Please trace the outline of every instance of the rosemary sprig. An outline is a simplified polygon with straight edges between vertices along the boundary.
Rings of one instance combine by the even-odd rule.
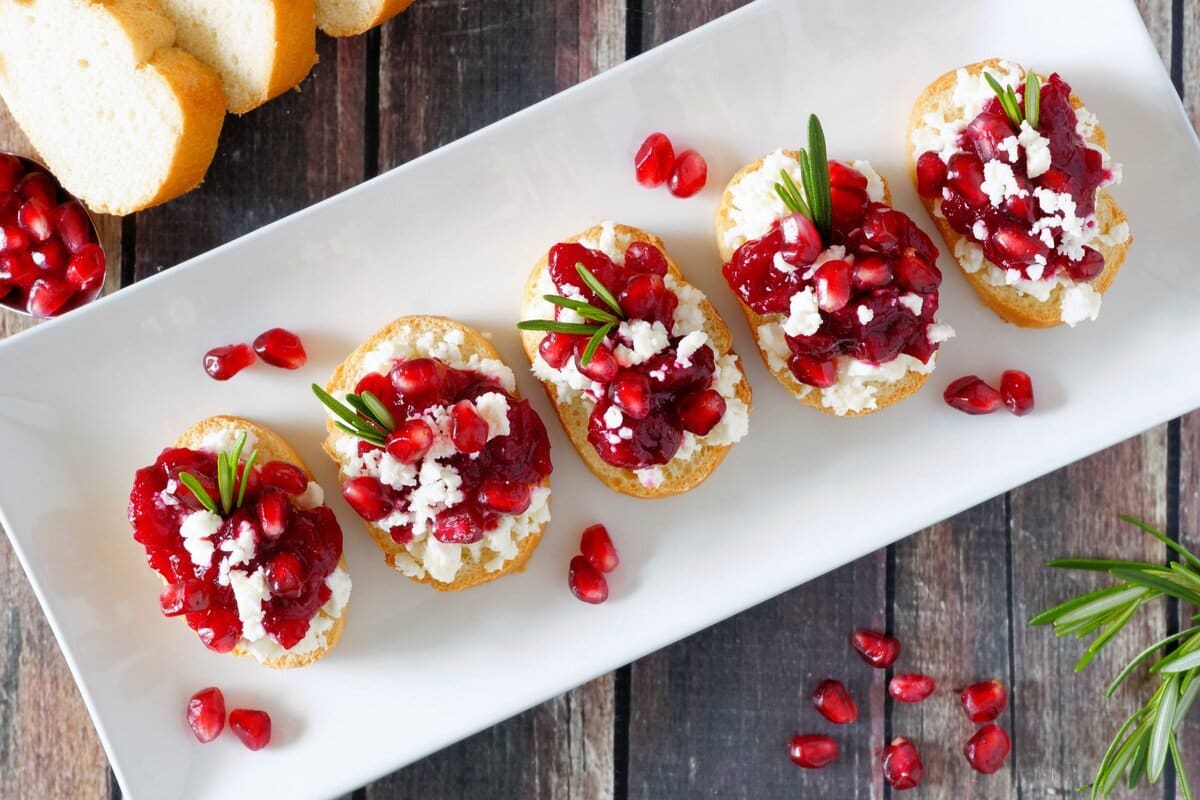
[[[1013,127],[1019,130],[1023,121],[1027,121],[1033,129],[1037,129],[1040,116],[1040,80],[1034,71],[1027,71],[1024,95],[1025,107],[1023,114],[1014,89],[1010,86],[1002,86],[989,72],[983,71],[984,78],[999,100],[1002,108]]]
[[[345,403],[340,402],[314,382],[311,386],[312,391],[325,407],[336,416],[335,425],[341,430],[375,445],[384,446],[389,435],[395,426],[395,421],[390,412],[372,392],[365,391],[360,394],[348,393],[345,398]]]
[[[1090,787],[1090,798],[1108,797],[1123,780],[1131,789],[1141,782],[1155,783],[1162,775],[1169,756],[1178,777],[1180,798],[1193,799],[1175,735],[1200,692],[1200,623],[1154,642],[1135,657],[1107,687],[1109,698],[1139,668],[1159,656],[1147,669],[1161,681],[1150,699],[1124,722],[1103,757]],[[1058,636],[1095,637],[1075,667],[1081,671],[1127,625],[1141,607],[1158,598],[1171,597],[1200,609],[1200,559],[1160,532],[1142,522],[1123,516],[1123,520],[1140,528],[1179,555],[1182,560],[1162,565],[1144,562],[1097,559],[1066,559],[1048,562],[1050,567],[1107,572],[1119,583],[1064,602],[1030,619],[1030,625],[1052,624]],[[1195,613],[1191,621],[1200,622],[1200,613]]]
[[[1040,117],[1040,80],[1037,74],[1031,70],[1026,74],[1026,84],[1024,96],[1026,118],[1032,128],[1036,130],[1038,126]]]
[[[827,239],[831,230],[831,194],[825,136],[817,115],[810,115],[808,122],[808,147],[798,151],[802,190],[796,184],[786,169],[780,171],[780,181],[773,187],[790,212],[802,214],[813,222],[823,239]]]
[[[608,308],[601,308],[585,301],[556,295],[544,295],[543,299],[558,307],[569,309],[585,319],[583,323],[563,322],[556,320],[526,320],[518,323],[517,328],[524,331],[538,331],[590,336],[589,341],[580,356],[580,366],[586,366],[592,359],[600,345],[607,337],[626,317],[617,300],[607,288],[581,263],[576,263],[576,271],[585,284]]]
[[[217,458],[217,482],[219,505],[193,474],[185,472],[179,474],[180,481],[210,513],[227,516],[243,504],[249,475],[258,455],[258,449],[253,450],[239,472],[238,468],[248,435],[242,431],[232,451],[219,451]]]

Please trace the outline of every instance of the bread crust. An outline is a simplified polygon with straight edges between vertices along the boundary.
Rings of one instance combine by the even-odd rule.
[[[413,0],[381,0],[373,14],[364,19],[349,20],[338,15],[327,3],[318,1],[316,10],[317,26],[326,34],[333,37],[347,37],[363,33],[396,16],[405,10],[412,4]]]
[[[275,35],[276,51],[272,72],[265,95],[247,109],[229,108],[234,113],[244,113],[298,86],[307,76],[318,60],[316,45],[315,0],[273,0],[275,11]]]
[[[289,443],[273,431],[252,421],[235,416],[217,415],[200,421],[181,434],[174,444],[178,448],[200,449],[205,438],[211,433],[232,429],[244,430],[256,436],[260,464],[270,461],[283,461],[300,467],[312,482],[315,478],[300,456]],[[287,669],[305,666],[322,658],[336,646],[342,634],[349,605],[348,601],[326,636],[326,645],[303,656],[286,652],[258,663],[276,669]],[[232,651],[234,655],[257,661],[240,642]],[[346,569],[344,554],[339,561],[340,568]]]
[[[462,332],[465,342],[461,350],[465,357],[478,353],[481,359],[493,359],[503,362],[502,357],[489,340],[475,329],[445,317],[424,315],[396,318],[363,342],[336,368],[325,388],[327,392],[352,392],[364,373],[361,361],[381,343],[396,338],[404,327],[408,327],[417,335],[430,331],[443,336],[452,329]],[[518,544],[518,553],[498,570],[488,572],[482,559],[474,562],[467,554],[454,581],[444,582],[434,579],[427,573],[422,577],[407,576],[413,581],[430,585],[439,591],[461,591],[523,570],[540,542],[545,526],[532,532]],[[377,546],[385,555],[385,562],[397,572],[396,555],[408,552],[404,546],[395,542],[386,530],[364,520],[364,525]],[[335,442],[343,433],[337,428],[332,419],[326,418],[327,435],[321,446],[339,468],[339,482],[347,480],[336,452]],[[549,475],[540,485],[549,488]],[[514,389],[513,396],[519,400],[521,395]]]
[[[1022,327],[1043,328],[1054,327],[1064,324],[1061,317],[1064,288],[1056,285],[1047,301],[1043,302],[1010,286],[994,286],[983,278],[988,266],[996,266],[985,258],[983,268],[973,274],[965,271],[954,254],[958,242],[966,238],[951,227],[948,221],[934,213],[936,200],[917,194],[939,231],[954,261],[983,304],[990,308],[1005,321]],[[924,114],[948,107],[956,82],[957,68],[944,74],[929,84],[917,99],[910,114],[905,143],[913,186],[917,187],[916,160],[911,143],[914,130],[922,126]],[[1110,246],[1093,239],[1089,244],[1104,256],[1105,267],[1097,277],[1088,282],[1098,294],[1106,293],[1124,262],[1133,239],[1132,233],[1124,242]],[[1099,229],[1105,231],[1120,223],[1128,224],[1127,215],[1108,191],[1102,188],[1097,191],[1096,216]],[[978,75],[986,68],[998,69],[1002,59],[994,58],[963,66],[970,74]],[[1107,137],[1102,127],[1098,123],[1089,142],[1107,150]],[[1072,92],[1070,99],[1072,107],[1078,109],[1084,105],[1081,99]],[[1039,74],[1044,83],[1047,76]]]
[[[879,385],[875,396],[876,408],[839,414],[822,404],[820,391],[799,382],[785,363],[782,369],[774,369],[758,337],[758,327],[772,321],[772,315],[760,315],[734,294],[750,328],[750,332],[765,366],[778,381],[801,403],[831,416],[844,417],[857,417],[869,415],[901,401],[921,388],[929,378],[929,374],[910,371],[899,381]],[[766,155],[746,165],[732,177],[723,193],[717,209],[715,225],[717,244],[723,265],[731,260],[735,251],[727,246],[724,235],[734,224],[732,214],[733,207],[732,188],[748,174],[761,168]],[[892,206],[892,196],[887,179],[880,175],[883,186],[883,203]],[[796,159],[799,153],[794,150],[783,150],[788,155]]]
[[[555,386],[549,382],[542,382],[543,388],[574,448],[591,472],[612,490],[634,497],[648,499],[671,496],[691,490],[708,478],[724,459],[732,445],[710,445],[701,443],[701,449],[685,463],[663,465],[664,481],[656,489],[644,486],[633,471],[612,466],[603,461],[587,439],[587,425],[589,414],[583,403],[567,404],[559,402]],[[732,337],[727,325],[706,296],[701,305],[705,318],[704,331],[718,357],[726,353],[733,355],[742,378],[737,388],[737,396],[752,410],[752,392],[740,358],[732,349]],[[661,239],[645,231],[627,225],[613,225],[618,239],[651,243],[666,256],[670,274],[681,283],[688,282],[666,249]],[[527,307],[537,296],[537,286],[540,276],[548,267],[548,253],[540,258],[527,278],[521,308]],[[521,331],[522,345],[532,365],[538,346],[545,334],[537,331]],[[598,225],[561,241],[572,242],[597,236],[602,226]]]

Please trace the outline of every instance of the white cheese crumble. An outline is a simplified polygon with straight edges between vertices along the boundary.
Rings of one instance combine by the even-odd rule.
[[[924,299],[921,295],[914,293],[907,293],[897,298],[898,302],[906,308],[915,316],[920,316],[923,308]]]
[[[474,402],[474,406],[478,414],[488,425],[487,440],[509,435],[511,429],[508,416],[510,407],[508,399],[505,395],[498,392],[488,392],[477,397]]]
[[[1028,192],[1021,187],[1018,182],[1011,166],[993,158],[983,165],[984,179],[981,184],[980,189],[988,196],[989,202],[992,206],[1001,207],[1007,198],[1028,196]]]
[[[705,332],[697,330],[689,333],[680,340],[676,348],[676,362],[681,366],[685,368],[692,366],[691,357],[702,347],[708,342],[708,337]]]
[[[215,548],[210,539],[222,526],[223,521],[220,516],[206,510],[198,510],[187,516],[182,523],[179,532],[182,538],[184,548],[189,554],[194,565],[208,569],[211,565]]]
[[[271,597],[263,570],[261,566],[249,575],[241,570],[234,570],[229,575],[229,584],[234,594],[239,617],[242,623],[242,639],[248,642],[254,642],[266,637],[267,633],[263,625],[264,612],[263,603]]]
[[[864,325],[872,321],[875,315],[873,310],[868,305],[859,305],[856,310],[856,315],[860,323]]]
[[[246,439],[242,452],[243,461],[257,446],[258,441],[256,436],[253,432],[236,427],[223,426],[215,430],[208,432],[202,439],[197,449],[216,453],[233,451],[241,434],[245,433]]]
[[[1031,179],[1039,177],[1050,169],[1052,156],[1049,146],[1049,140],[1044,137],[1026,121],[1022,121],[1018,138],[1019,144],[1024,148],[1026,156],[1026,175]]]
[[[814,334],[820,329],[822,322],[817,297],[812,287],[808,286],[803,290],[792,295],[790,299],[789,314],[782,324],[783,331],[790,336],[809,336]]]
[[[1073,327],[1081,321],[1097,319],[1101,303],[1101,295],[1094,290],[1089,283],[1078,283],[1063,290],[1061,304],[1061,318],[1064,323]]]
[[[869,200],[873,202],[883,202],[884,196],[884,185],[881,177],[868,161],[860,160],[855,160],[850,165],[852,168],[864,176],[867,180],[867,185],[866,189]]]
[[[632,343],[629,347],[622,343],[617,345],[613,352],[616,359],[621,366],[637,365],[645,362],[669,346],[669,335],[662,323],[657,321],[651,323],[644,320],[631,320],[620,323],[617,330],[619,339],[627,339]]]
[[[325,582],[331,593],[329,599],[310,620],[307,634],[290,649],[286,650],[270,637],[265,636],[255,641],[247,641],[244,636],[240,643],[254,657],[261,662],[286,654],[302,657],[326,647],[329,633],[343,613],[348,602],[352,587],[352,583],[348,573],[339,566],[327,577]]]
[[[293,501],[298,508],[307,509],[311,509],[324,505],[324,492],[321,486],[315,481],[309,481],[304,491],[300,494],[293,496]]]

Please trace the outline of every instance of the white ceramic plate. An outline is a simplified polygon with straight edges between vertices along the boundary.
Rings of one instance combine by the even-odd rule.
[[[1200,405],[1200,374],[1191,363],[1200,345],[1200,275],[1193,255],[1200,153],[1171,84],[1132,4],[1089,2],[921,3],[761,1],[558,96],[331,200],[0,345],[0,504],[3,522],[55,630],[128,797],[330,796],[350,789],[957,511]],[[654,231],[730,321],[756,393],[750,435],[706,484],[686,496],[650,504],[613,495],[588,474],[554,424],[555,519],[526,573],[458,595],[441,595],[390,572],[351,512],[337,499],[354,586],[345,637],[330,657],[307,669],[282,673],[207,652],[183,624],[162,620],[156,607],[158,580],[145,565],[123,516],[132,474],[194,420],[220,411],[247,415],[284,433],[332,489],[336,471],[319,450],[323,413],[309,392],[357,342],[398,314],[441,312],[490,331],[544,417],[554,418],[525,365],[512,327],[529,265],[552,243],[607,216]],[[797,145],[809,111],[821,113],[834,157],[867,158],[891,180],[900,208],[926,222],[906,177],[904,131],[911,99],[944,69],[996,54],[1063,73],[1101,118],[1126,181],[1115,193],[1128,212],[1137,242],[1097,321],[1074,330],[1027,331],[1005,326],[978,305],[947,257],[942,314],[958,328],[926,390],[885,413],[857,421],[830,418],[798,405],[763,369],[736,305],[719,276],[711,219],[723,183],[741,164],[781,145]],[[271,748],[250,754],[231,735],[199,747],[182,721],[185,698],[210,683],[224,687],[230,704],[269,708],[277,730]],[[299,374],[259,367],[219,385],[200,371],[200,355],[211,346],[250,338],[275,324],[302,332],[313,357]],[[635,185],[630,157],[643,136],[660,129],[709,158],[710,187],[686,202]],[[973,372],[992,377],[1008,366],[1028,369],[1039,389],[1036,414],[972,418],[946,409],[939,392],[951,378]],[[564,577],[583,525],[599,520],[614,530],[622,558],[608,604],[591,608],[571,598]]]

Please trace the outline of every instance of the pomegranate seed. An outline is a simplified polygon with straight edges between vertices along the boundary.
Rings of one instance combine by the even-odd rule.
[[[28,249],[30,244],[29,237],[25,232],[15,225],[9,225],[5,226],[0,226],[0,253],[11,252],[24,251]]]
[[[881,252],[891,254],[898,250],[907,227],[907,221],[903,214],[884,207],[879,207],[872,211],[866,218],[863,225],[863,236],[872,247]]]
[[[1031,378],[1027,373],[1017,370],[1008,370],[1002,373],[1000,389],[1001,396],[1006,407],[1015,415],[1022,416],[1033,410],[1034,406],[1034,395]]]
[[[253,349],[261,359],[270,365],[286,369],[293,370],[300,368],[306,363],[307,355],[300,337],[293,333],[281,328],[272,328],[259,335],[253,342]]]
[[[401,396],[410,401],[432,397],[441,390],[446,373],[446,367],[439,361],[429,358],[417,358],[398,363],[391,371],[390,378],[392,385]]]
[[[637,182],[646,188],[654,188],[666,182],[670,176],[675,163],[675,153],[670,140],[664,133],[656,132],[647,137],[638,150],[634,159]]]
[[[18,157],[7,154],[0,154],[0,193],[11,192],[25,173],[24,165]]]
[[[839,749],[837,743],[831,737],[823,735],[794,735],[790,741],[788,750],[790,759],[798,766],[808,769],[821,769],[833,763],[839,755]]]
[[[960,694],[960,700],[965,712],[970,720],[975,723],[982,723],[991,722],[998,718],[1005,708],[1007,703],[1007,694],[1002,682],[994,679],[973,684],[963,689]]]
[[[484,532],[478,519],[471,508],[457,508],[441,512],[436,519],[434,537],[441,542],[456,544],[471,544],[483,539]]]
[[[229,713],[229,726],[247,748],[253,751],[260,750],[270,742],[271,724],[270,716],[262,710],[235,709]]]
[[[65,245],[57,239],[51,239],[35,245],[30,250],[30,255],[38,267],[45,271],[55,273],[64,273],[69,264],[71,256]]]
[[[284,551],[275,555],[267,566],[267,577],[272,595],[292,599],[299,597],[302,591],[306,575],[305,567],[298,556],[293,553]]]
[[[36,280],[29,290],[28,303],[28,311],[35,316],[44,318],[53,316],[64,308],[68,302],[75,294],[75,289],[67,281],[52,277],[44,277]]]
[[[821,265],[814,274],[814,283],[819,306],[822,310],[833,313],[841,309],[849,302],[851,284],[851,270],[849,264],[843,260],[831,260]]]
[[[22,197],[27,200],[37,199],[47,207],[52,207],[56,204],[57,186],[54,180],[45,172],[35,171],[29,173],[19,181],[14,190]]]
[[[947,166],[936,152],[929,151],[922,154],[919,158],[916,166],[918,193],[926,198],[940,198],[942,189],[947,175]]]
[[[237,615],[230,611],[214,607],[207,612],[201,624],[196,629],[197,634],[206,647],[218,653],[227,653],[233,650],[241,636],[241,622]]]
[[[822,361],[800,355],[793,355],[788,362],[791,371],[799,382],[819,388],[825,388],[833,385],[837,379],[837,366],[834,360]]]
[[[546,364],[555,369],[562,369],[574,354],[580,337],[570,334],[550,332],[539,343],[539,352]]]
[[[287,527],[290,505],[286,495],[279,489],[270,488],[263,492],[258,503],[258,515],[261,531],[268,539],[277,539],[284,533]]]
[[[982,190],[983,174],[983,165],[979,157],[971,153],[957,153],[949,158],[947,175],[946,186],[961,197],[970,207],[981,207],[988,203],[988,195]]]
[[[569,567],[568,578],[569,588],[576,598],[586,603],[597,604],[604,602],[608,597],[608,587],[607,582],[602,573],[583,555],[572,557]]]
[[[916,747],[908,740],[902,737],[897,737],[884,750],[882,756],[882,766],[885,779],[895,790],[905,790],[914,788],[921,783],[923,776],[923,765]]]
[[[649,273],[665,277],[669,270],[669,264],[663,252],[649,242],[637,241],[629,245],[624,253],[625,262],[624,266],[627,271]]]
[[[619,564],[619,558],[614,544],[605,526],[601,524],[596,524],[586,528],[582,533],[580,545],[581,554],[586,558],[589,563],[602,573],[611,573]]]
[[[644,419],[650,412],[650,385],[648,377],[643,373],[631,370],[623,370],[617,376],[610,386],[609,396],[617,406],[628,416],[637,420]]]
[[[975,145],[975,150],[982,161],[999,160],[1008,164],[1008,154],[1000,150],[999,144],[1015,134],[1012,125],[1003,113],[994,113],[985,111],[976,116],[964,131]]]
[[[18,286],[29,287],[39,276],[39,271],[27,252],[18,252],[0,254],[0,278],[10,281]]]
[[[590,361],[585,365],[580,365],[579,369],[581,373],[595,381],[606,384],[614,379],[618,372],[619,366],[611,351],[607,346],[602,344],[595,351]]]
[[[980,729],[969,739],[964,748],[964,754],[973,769],[983,774],[993,774],[1000,769],[1010,750],[1011,745],[1009,735],[995,723],[989,723]]]
[[[201,580],[189,579],[165,585],[160,592],[160,609],[164,616],[172,617],[184,614],[205,611],[209,608],[211,600],[207,585]]]
[[[481,503],[496,511],[507,514],[520,514],[526,511],[531,504],[532,488],[529,484],[509,482],[489,477],[481,486],[479,492],[479,499]]]
[[[726,412],[726,401],[716,389],[707,389],[683,397],[679,402],[677,408],[681,423],[684,429],[698,436],[707,435],[719,422]]]
[[[433,444],[434,434],[429,424],[424,419],[414,418],[399,424],[387,439],[386,446],[388,453],[402,463],[409,464],[415,463],[425,456]]]
[[[858,708],[846,688],[841,682],[827,678],[819,684],[814,691],[812,698],[814,707],[830,722],[841,725],[853,723],[858,718]]]
[[[935,691],[935,681],[926,675],[918,674],[901,674],[893,677],[888,684],[888,692],[896,701],[904,703],[918,703],[928,698]]]
[[[852,634],[851,641],[852,646],[867,663],[877,668],[888,668],[895,662],[901,652],[901,645],[898,639],[877,631],[866,629],[859,629]]]
[[[387,496],[381,482],[376,478],[369,476],[362,476],[352,479],[343,484],[342,489],[343,498],[359,516],[368,521],[375,522],[390,514],[393,509],[393,503]]]
[[[454,405],[451,411],[451,426],[450,437],[458,451],[465,454],[471,454],[481,451],[487,442],[488,432],[488,423],[479,415],[471,401],[463,400]]]
[[[1085,245],[1083,249],[1084,255],[1079,261],[1069,261],[1066,266],[1068,274],[1075,280],[1084,281],[1094,278],[1102,272],[1105,266],[1104,257],[1096,250]]]
[[[893,273],[887,261],[879,256],[867,256],[856,261],[853,272],[853,285],[858,288],[879,288],[890,284],[893,279]]]
[[[831,186],[858,189],[865,191],[867,187],[867,179],[864,175],[848,165],[838,161],[829,160],[828,165]]]
[[[283,461],[271,461],[262,465],[259,471],[259,476],[264,486],[276,488],[290,495],[302,494],[307,488],[309,480],[307,474],[297,466]]]
[[[844,227],[853,227],[864,217],[869,200],[864,190],[845,187],[831,187],[830,194],[831,212],[832,218],[839,228]]]
[[[678,304],[678,297],[667,288],[662,277],[656,274],[640,273],[630,278],[618,296],[620,306],[631,319],[639,319],[651,322],[661,322],[669,331],[673,324],[673,316]]]
[[[250,345],[242,343],[214,348],[206,353],[203,359],[204,368],[207,374],[215,380],[224,381],[229,379],[255,362],[256,356]]]
[[[793,213],[780,220],[780,229],[783,239],[783,245],[779,251],[783,259],[794,266],[803,266],[813,263],[822,251],[822,240],[814,223],[803,214]]]
[[[897,283],[903,288],[909,291],[923,294],[935,291],[939,286],[943,278],[937,267],[926,262],[916,255],[907,251],[896,263],[895,276]]]
[[[988,414],[997,410],[1002,404],[1001,393],[976,376],[970,375],[958,379],[949,384],[944,393],[944,399],[947,404],[956,409],[972,415]]]
[[[25,202],[20,208],[18,214],[18,223],[31,237],[35,242],[44,242],[50,238],[53,232],[50,208],[37,199],[32,199]]]
[[[186,716],[187,723],[198,740],[203,744],[217,738],[223,730],[225,723],[225,701],[222,693],[218,687],[209,687],[194,694],[187,703]]]
[[[81,292],[92,292],[100,288],[104,281],[106,273],[106,261],[102,250],[98,245],[89,243],[84,245],[70,257],[66,273],[67,280]]]
[[[707,178],[707,164],[703,157],[695,150],[689,149],[682,152],[678,157],[675,163],[669,179],[669,189],[675,197],[686,198],[698,193],[705,186]]]
[[[70,200],[57,207],[57,233],[71,253],[78,253],[85,245],[95,243],[96,237],[91,221],[81,203],[77,200]]]

